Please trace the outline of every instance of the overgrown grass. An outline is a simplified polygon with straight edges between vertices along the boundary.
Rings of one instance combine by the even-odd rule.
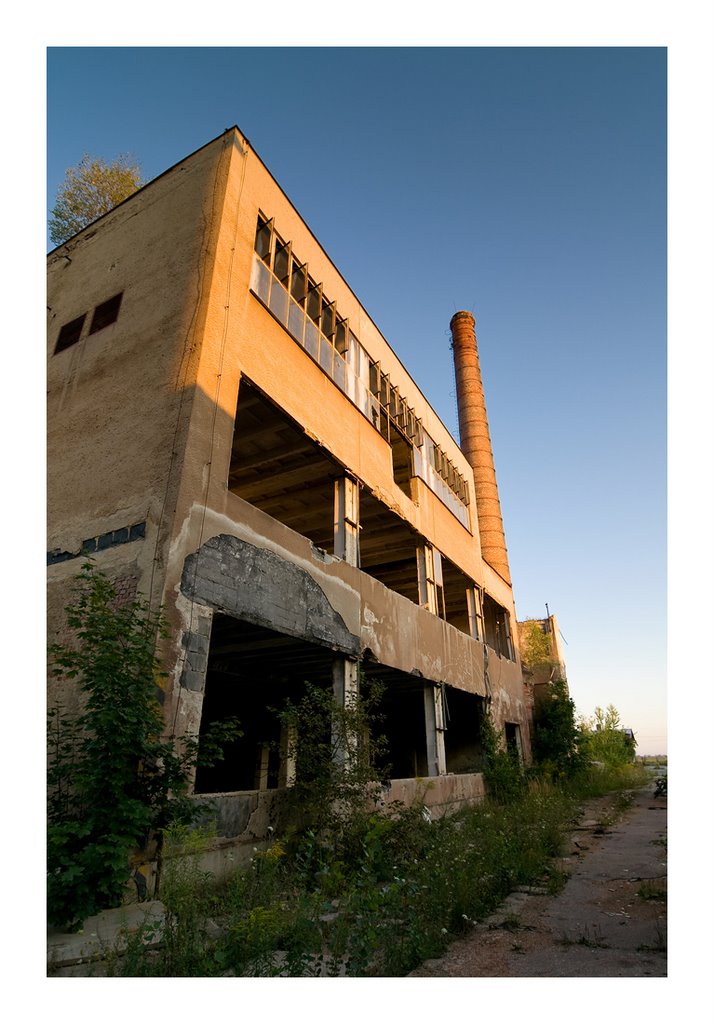
[[[309,830],[275,840],[269,849],[255,852],[251,864],[220,887],[199,871],[190,844],[201,845],[188,833],[172,837],[169,846],[184,843],[183,857],[170,857],[164,868],[160,895],[168,911],[160,950],[145,954],[141,934],[135,938],[119,969],[126,975],[183,976],[403,976],[426,959],[442,954],[449,942],[492,912],[516,886],[539,883],[549,887],[553,874],[552,859],[560,853],[562,840],[582,798],[629,790],[642,782],[635,768],[613,772],[603,769],[569,787],[531,780],[523,794],[506,803],[490,800],[449,817],[431,821],[419,808],[394,807],[388,814],[357,814],[337,832]]]

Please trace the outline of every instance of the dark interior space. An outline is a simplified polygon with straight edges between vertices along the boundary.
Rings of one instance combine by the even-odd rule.
[[[334,651],[223,615],[216,614],[213,621],[200,733],[203,736],[212,723],[234,717],[238,718],[243,735],[225,747],[226,757],[214,766],[197,769],[194,791],[200,794],[273,788],[281,785],[281,768],[285,768],[281,750],[281,727],[277,712],[283,708],[288,698],[298,701],[304,692],[305,681],[331,688]]]
[[[378,761],[378,770],[388,779],[410,778],[428,775],[424,703],[424,682],[421,678],[409,675],[376,663],[365,663],[362,668],[367,679],[376,679],[382,684],[384,691],[379,710],[379,720],[374,724],[373,731],[386,737],[386,752]]]
[[[482,771],[483,765],[483,750],[480,738],[482,721],[485,711],[485,701],[481,696],[462,691],[447,685],[444,689],[445,744],[447,772],[457,774]]]

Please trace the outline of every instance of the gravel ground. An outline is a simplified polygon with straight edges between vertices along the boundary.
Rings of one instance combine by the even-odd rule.
[[[549,896],[545,890],[534,886],[513,892],[493,916],[475,926],[469,935],[451,944],[443,957],[427,961],[409,977],[662,977],[667,975],[666,944],[666,797],[653,797],[653,783],[634,793],[632,805],[616,820],[612,820],[613,797],[588,801],[578,825],[566,840],[564,856],[553,866],[569,875],[559,894]]]

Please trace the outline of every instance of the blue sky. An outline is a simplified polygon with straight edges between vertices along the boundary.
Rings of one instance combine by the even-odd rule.
[[[666,751],[666,463],[667,53],[661,48],[147,48],[53,48],[48,55],[48,208],[66,169],[87,153],[109,159],[128,152],[140,161],[146,179],[155,176],[233,124],[239,124],[451,431],[458,438],[448,325],[454,310],[474,311],[518,616],[542,616],[546,603],[558,617],[564,638],[571,692],[582,715],[613,702],[638,736],[640,753]]]

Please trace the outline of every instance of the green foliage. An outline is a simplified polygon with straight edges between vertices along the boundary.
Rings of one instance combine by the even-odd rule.
[[[172,741],[161,738],[164,724],[156,689],[163,675],[155,655],[156,639],[166,634],[161,614],[153,614],[145,601],[137,600],[121,606],[113,583],[90,562],[85,563],[73,587],[73,600],[67,609],[67,621],[75,634],[76,646],[54,645],[50,651],[54,676],[76,683],[84,696],[83,712],[72,721],[61,707],[50,708],[48,719],[48,914],[50,923],[75,927],[89,915],[120,903],[130,874],[129,857],[132,850],[145,847],[151,835],[188,810],[184,797],[188,771],[197,757],[197,743],[187,743],[185,755],[178,755]]]
[[[622,728],[619,713],[611,703],[604,711],[599,707],[595,708],[594,717],[581,719],[580,726],[583,737],[583,748],[590,759],[611,768],[632,764],[635,759],[635,743]]]
[[[489,796],[497,802],[506,803],[519,798],[524,792],[526,785],[526,778],[516,752],[507,748],[502,735],[497,732],[490,717],[486,714],[481,721],[481,741],[484,759],[484,767],[483,774]]]
[[[378,710],[384,687],[377,681],[368,682],[362,676],[358,694],[347,694],[344,706],[339,704],[331,691],[307,682],[300,701],[289,701],[279,713],[280,722],[291,738],[288,753],[295,763],[295,781],[288,794],[295,816],[324,842],[333,848],[336,844],[349,847],[351,833],[369,813],[370,798],[381,792],[380,775],[375,765],[384,751],[385,739],[377,734],[380,717]]]
[[[178,900],[171,897],[170,934],[157,960],[146,955],[143,966],[131,960],[131,970],[138,974],[270,976],[403,976],[428,957],[440,955],[451,940],[490,913],[515,886],[537,881],[548,885],[551,858],[559,853],[564,828],[573,816],[574,803],[563,791],[538,783],[511,804],[488,801],[449,817],[432,820],[418,807],[393,806],[379,814],[374,812],[362,820],[361,840],[351,860],[344,860],[342,849],[328,847],[321,836],[309,829],[298,846],[277,840],[265,850],[255,850],[248,869],[235,875],[221,888],[196,872]]]
[[[547,666],[553,666],[555,663],[552,657],[549,639],[537,620],[526,620],[522,626],[520,635],[521,660],[532,669]]]
[[[143,184],[139,166],[127,156],[122,155],[109,164],[103,159],[84,155],[79,163],[66,171],[65,178],[58,190],[56,200],[49,223],[50,237],[54,244],[61,244],[138,190]]]
[[[576,724],[574,701],[570,698],[565,680],[558,679],[548,683],[545,694],[537,698],[534,717],[533,755],[535,764],[540,773],[554,779],[568,779],[585,771],[588,766],[588,758],[583,749],[582,735]]]

